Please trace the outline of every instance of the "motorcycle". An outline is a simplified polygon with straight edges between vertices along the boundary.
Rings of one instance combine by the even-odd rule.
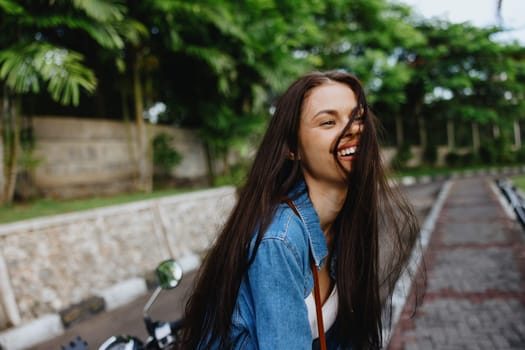
[[[149,314],[149,310],[162,291],[175,288],[180,282],[183,276],[182,268],[175,260],[170,259],[162,262],[156,268],[155,273],[158,281],[158,285],[148,300],[144,308],[143,313],[144,323],[149,335],[145,343],[136,337],[129,335],[122,335],[112,336],[105,341],[97,350],[150,350],[173,349],[175,348],[177,333],[182,328],[182,320],[170,322],[157,321],[153,321]],[[78,337],[66,346],[62,346],[62,350],[88,350],[87,344],[82,338]]]

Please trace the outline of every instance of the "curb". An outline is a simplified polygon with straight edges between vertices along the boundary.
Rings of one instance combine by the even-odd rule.
[[[11,350],[20,350],[30,348],[30,347],[46,340],[51,339],[62,334],[64,330],[60,316],[57,314],[48,314],[30,322],[14,328],[9,329],[0,333],[0,343],[3,348]]]
[[[0,332],[0,349],[13,350],[24,350],[41,343],[50,340],[63,334],[66,329],[78,323],[105,311],[110,311],[126,304],[145,294],[156,287],[157,283],[153,272],[149,272],[144,278],[133,278],[120,282],[100,291],[78,303],[70,306],[54,314],[48,314],[26,323]],[[181,266],[183,273],[188,273],[194,270],[200,266],[201,260],[198,255],[189,254],[177,260]]]

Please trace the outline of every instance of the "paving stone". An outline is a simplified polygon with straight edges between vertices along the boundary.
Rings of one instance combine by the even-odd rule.
[[[457,244],[470,244],[474,243],[478,244],[501,243],[507,242],[507,238],[505,234],[505,227],[501,222],[495,221],[485,221],[471,222],[467,225],[463,222],[457,222],[451,221],[443,224],[442,230],[444,231],[443,239],[443,243],[448,245]]]
[[[416,323],[416,328],[405,333],[406,337],[415,339],[415,343],[425,349],[444,349],[448,348],[463,349],[471,348],[476,349],[525,349],[525,334],[520,333],[516,324],[525,324],[525,306],[517,300],[488,300],[481,303],[474,303],[469,301],[452,299],[440,299],[423,305]],[[483,323],[479,324],[480,315],[485,315]],[[428,345],[429,341],[433,344],[432,347],[423,347],[423,343]],[[511,312],[504,306],[511,306]]]
[[[437,257],[431,272],[432,275],[428,282],[428,291],[437,292],[443,290],[450,290],[460,292],[485,292],[489,290],[508,292],[518,292],[522,290],[522,278],[519,271],[515,267],[512,248],[491,247],[484,249],[457,249],[445,251],[441,251]]]
[[[479,178],[457,179],[451,189],[439,217],[425,256],[427,276],[427,294],[413,319],[409,317],[413,305],[406,305],[401,317],[402,321],[394,332],[389,350],[427,349],[452,350],[476,349],[525,350],[525,279],[522,252],[525,252],[525,237],[521,227],[507,217],[486,179]]]

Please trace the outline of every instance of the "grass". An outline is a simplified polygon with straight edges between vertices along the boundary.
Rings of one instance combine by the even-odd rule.
[[[156,198],[178,194],[191,191],[196,189],[170,189],[166,190],[161,190],[150,193],[133,193],[107,197],[96,197],[83,199],[67,200],[39,199],[26,203],[17,203],[6,206],[0,206],[0,223],[8,223],[27,219],[86,210],[143,200]]]
[[[519,188],[523,191],[525,191],[525,175],[521,175],[519,176],[515,176],[511,178],[512,182],[515,186]]]

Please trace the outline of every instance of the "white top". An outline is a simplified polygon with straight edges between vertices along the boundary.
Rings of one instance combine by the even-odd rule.
[[[323,323],[325,332],[333,325],[336,319],[338,306],[338,298],[337,287],[335,284],[329,296],[322,306]],[[312,334],[313,340],[319,337],[318,327],[317,323],[316,310],[315,299],[312,292],[310,293],[305,300],[308,312],[308,317]]]

